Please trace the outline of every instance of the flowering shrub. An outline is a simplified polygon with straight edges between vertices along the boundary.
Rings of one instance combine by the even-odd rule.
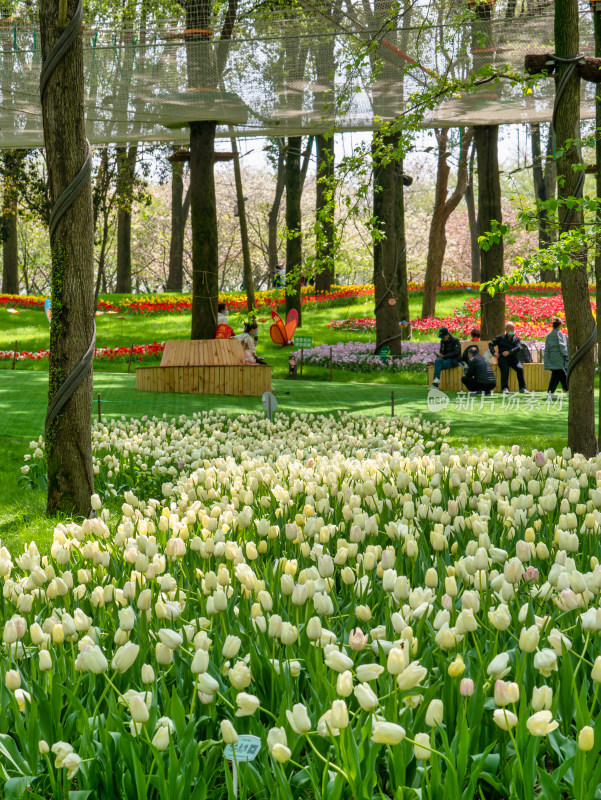
[[[145,358],[155,358],[162,354],[165,348],[165,342],[157,343],[156,341],[151,344],[133,345],[133,359],[141,361]],[[131,347],[124,347],[117,346],[111,347],[96,348],[94,357],[103,360],[128,360],[131,352]],[[17,351],[16,356],[16,361],[37,360],[41,360],[49,357],[49,349],[34,352],[22,351]],[[0,351],[0,361],[12,361],[15,356],[15,351],[6,350],[8,351]]]
[[[1,548],[3,648],[0,658],[0,773],[6,797],[71,798],[221,798],[235,794],[223,748],[249,732],[261,741],[256,759],[235,769],[241,797],[377,798],[414,794],[425,800],[485,797],[564,797],[593,800],[600,777],[601,722],[598,708],[601,569],[601,456],[589,461],[569,453],[453,450],[440,441],[446,431],[424,422],[346,417],[237,418],[212,413],[187,419],[117,422],[93,429],[97,467],[127,485],[132,464],[163,483],[160,491],[122,489],[118,514],[93,497],[96,518],[57,525],[49,555],[41,557],[33,542],[18,555]],[[43,459],[43,446],[34,441],[32,461]]]

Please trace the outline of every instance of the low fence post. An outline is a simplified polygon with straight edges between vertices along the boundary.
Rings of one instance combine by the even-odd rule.
[[[330,347],[330,359],[329,363],[330,377],[330,381],[334,380],[333,379],[333,356],[332,347]]]
[[[17,352],[18,345],[18,341],[15,341],[15,343],[13,357],[12,369],[15,370],[16,366]]]
[[[130,351],[128,366],[128,373],[130,373],[131,365],[133,354],[134,344],[132,343]]]
[[[301,348],[300,370],[300,376],[302,377],[303,372],[304,354],[304,348]]]
[[[97,396],[98,419],[98,423],[102,421],[101,412],[101,393],[98,393]]]
[[[392,391],[391,394],[391,417],[394,418],[395,410],[395,404],[394,391]]]

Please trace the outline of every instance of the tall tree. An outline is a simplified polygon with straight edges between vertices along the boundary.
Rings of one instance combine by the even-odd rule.
[[[285,189],[286,179],[285,140],[281,139],[277,139],[277,160],[275,165],[276,173],[274,198],[268,214],[268,264],[269,276],[268,285],[272,287],[276,269],[279,263],[278,248],[278,221],[282,198]]]
[[[478,184],[478,226],[481,233],[491,232],[494,223],[502,224],[501,194],[498,161],[498,126],[493,125],[477,126],[475,132],[475,142],[477,158]],[[494,43],[492,27],[492,16],[495,4],[482,3],[474,7],[475,18],[472,24],[472,48],[474,69],[479,70],[489,61],[491,49],[494,53]],[[503,330],[505,319],[505,294],[498,291],[493,297],[487,292],[480,292],[481,310],[481,334],[483,339],[492,338]],[[504,246],[502,236],[498,241],[491,244],[489,248],[481,252],[481,280],[485,282],[504,275]]]
[[[448,196],[450,169],[448,161],[450,154],[447,127],[435,131],[438,146],[437,173],[433,211],[430,226],[421,318],[435,315],[437,290],[440,284],[447,241],[446,236],[446,225],[449,218],[458,206],[466,191],[468,176],[468,156],[473,135],[473,128],[468,129],[461,138],[459,161],[455,190]]]
[[[601,197],[601,87],[597,87],[595,103],[596,119],[596,135],[595,140],[596,162],[596,191],[597,197]],[[601,238],[598,234],[596,241],[595,260],[596,302],[597,309],[601,308]],[[592,7],[594,28],[595,56],[601,58],[601,8],[596,5]],[[597,323],[597,354],[601,365],[601,325]],[[598,441],[601,441],[601,394],[600,392],[598,403]],[[596,215],[597,229],[601,232],[601,207],[599,207]]]
[[[546,155],[542,154],[540,123],[532,123],[530,127],[531,145],[533,165],[533,179],[535,198],[539,204],[537,211],[539,248],[546,249],[554,239],[554,234],[549,211],[546,201],[555,196],[555,183],[556,175],[555,160],[553,156],[553,135],[550,127],[547,142]],[[556,278],[554,269],[545,269],[540,272],[540,280],[544,282],[553,282]]]
[[[481,279],[480,248],[478,243],[479,229],[474,193],[474,173],[475,143],[472,144],[469,163],[468,178],[465,194],[465,198],[468,215],[468,221],[470,237],[471,265],[471,278],[472,282],[479,283]]]
[[[476,126],[475,131],[475,140],[477,152],[479,213],[478,220],[481,232],[490,232],[494,222],[502,224],[501,193],[498,160],[498,126]],[[481,335],[483,339],[491,339],[503,330],[505,319],[505,295],[501,292],[496,292],[492,297],[486,290],[480,293],[481,311]],[[481,252],[481,281],[488,282],[504,274],[504,240],[500,236],[497,242],[491,243],[489,247]]]
[[[7,150],[2,153],[3,195],[3,204],[1,226],[1,233],[3,257],[2,291],[7,294],[18,294],[19,290],[18,232],[18,201],[19,197],[18,186],[18,175],[25,151]]]
[[[169,258],[168,277],[165,290],[172,292],[183,292],[183,262],[185,231],[190,205],[190,188],[189,186],[184,197],[184,162],[172,161],[171,200],[171,232]]]
[[[53,313],[50,332],[49,403],[88,351],[94,340],[93,257],[93,219],[91,183],[88,175],[74,202],[67,207],[51,236],[51,274]],[[89,154],[89,145],[86,139],[84,108],[84,75],[81,28],[71,45],[51,73],[42,98],[42,111],[51,201],[56,209],[56,202],[79,173]],[[90,369],[59,414],[46,428],[46,451],[48,467],[47,513],[74,512],[88,516],[93,485],[91,436],[92,374]],[[40,0],[39,8],[42,57],[45,62],[68,21],[73,19],[81,0]]]
[[[373,274],[376,328],[376,347],[389,346],[392,353],[400,353],[401,343],[400,320],[398,302],[398,277],[396,243],[397,195],[396,191],[398,182],[396,168],[396,162],[389,153],[396,148],[396,136],[384,137],[374,133],[374,146],[376,150],[374,159],[373,188],[373,216],[377,220],[378,230],[374,232],[374,270]]]
[[[255,303],[254,280],[251,258],[246,209],[246,200],[244,196],[239,154],[236,138],[232,134],[231,141],[232,150],[234,157],[233,161],[237,204],[237,212],[239,220],[243,263],[243,280],[247,297],[247,307],[249,312],[253,311]],[[234,133],[231,127],[229,132]]]
[[[300,273],[302,266],[302,231],[301,222],[302,175],[301,158],[302,136],[288,137],[287,143],[285,172],[286,178],[286,224],[287,230],[286,253],[286,313],[293,309],[297,311],[299,318],[299,327],[302,323]],[[289,287],[294,288],[291,292]]]
[[[219,285],[218,237],[214,171],[214,154],[216,129],[218,120],[190,121],[190,166],[193,287],[191,339],[213,338],[217,325],[217,312]],[[188,85],[190,92],[216,92],[228,57],[229,44],[238,12],[238,0],[228,0],[218,41],[213,40],[213,0],[179,0],[186,12],[186,30]]]
[[[568,61],[558,61],[556,72],[556,87],[564,80],[566,89],[556,98],[555,129],[558,156],[557,167],[558,199],[563,200],[581,195],[583,186],[580,182],[582,159],[578,142],[580,138],[580,79],[576,70]],[[595,369],[595,352],[593,346],[575,363],[571,372],[569,385],[568,446],[589,458],[596,454],[594,387]],[[572,254],[572,267],[559,270],[567,325],[569,330],[571,359],[581,350],[593,332],[595,324],[591,308],[586,267],[586,252],[577,251]],[[569,60],[579,51],[579,17],[578,0],[555,0],[555,50],[557,57]],[[559,230],[566,231],[583,224],[582,210],[577,207],[569,208],[566,202],[559,206]]]
[[[316,246],[316,268],[315,283],[317,291],[328,292],[335,278],[334,253],[335,222],[333,216],[333,210],[329,199],[335,168],[334,138],[321,134],[316,136],[316,156],[317,160],[316,177],[316,210],[317,222],[316,227],[317,233]]]

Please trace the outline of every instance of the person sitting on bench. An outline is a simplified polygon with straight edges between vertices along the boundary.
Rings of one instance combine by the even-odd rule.
[[[461,346],[458,338],[450,334],[448,328],[442,327],[439,331],[438,335],[441,340],[440,352],[436,356],[434,364],[434,375],[432,385],[436,388],[440,381],[440,375],[442,370],[450,369],[457,366],[461,358]]]
[[[468,365],[465,371],[465,375],[461,379],[467,390],[472,393],[490,395],[492,390],[496,387],[496,378],[489,362],[485,357],[480,354],[478,348],[472,345],[467,348],[465,354],[468,360]]]
[[[509,321],[505,325],[505,333],[499,335],[489,342],[489,351],[495,356],[495,346],[498,350],[498,364],[501,375],[501,385],[503,394],[509,392],[508,384],[510,367],[516,371],[519,389],[520,393],[530,393],[525,384],[524,371],[520,359],[520,354],[521,344],[520,340],[515,334],[515,328],[514,323]]]
[[[480,342],[480,329],[474,327],[470,332],[471,339],[471,343],[467,346],[463,352],[462,356],[461,361],[466,367],[469,361],[468,352],[473,345],[474,344]]]

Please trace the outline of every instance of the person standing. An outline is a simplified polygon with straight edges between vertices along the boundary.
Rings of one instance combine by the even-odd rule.
[[[568,392],[567,376],[566,372],[569,360],[569,346],[568,337],[561,331],[562,321],[559,317],[553,317],[552,322],[552,329],[547,335],[545,340],[544,359],[544,368],[551,371],[551,375],[547,395],[548,399],[555,399],[555,391],[560,383],[564,392]]]
[[[520,393],[530,393],[526,387],[523,368],[520,359],[520,354],[521,344],[520,340],[515,334],[515,327],[513,322],[508,321],[505,326],[505,333],[499,335],[489,342],[489,351],[495,356],[495,346],[498,350],[497,361],[501,375],[501,385],[503,393],[509,393],[508,382],[510,369],[514,369],[516,373]]]
[[[488,360],[480,354],[477,346],[468,346],[465,354],[468,360],[468,365],[465,371],[465,375],[461,379],[467,390],[476,394],[481,394],[490,395],[492,390],[496,388],[496,378],[492,368]]]
[[[448,328],[442,327],[439,331],[438,335],[441,341],[440,352],[436,354],[436,358],[434,364],[434,375],[432,385],[436,388],[440,381],[440,375],[442,370],[451,369],[459,364],[461,357],[461,346],[458,338],[450,334]]]

